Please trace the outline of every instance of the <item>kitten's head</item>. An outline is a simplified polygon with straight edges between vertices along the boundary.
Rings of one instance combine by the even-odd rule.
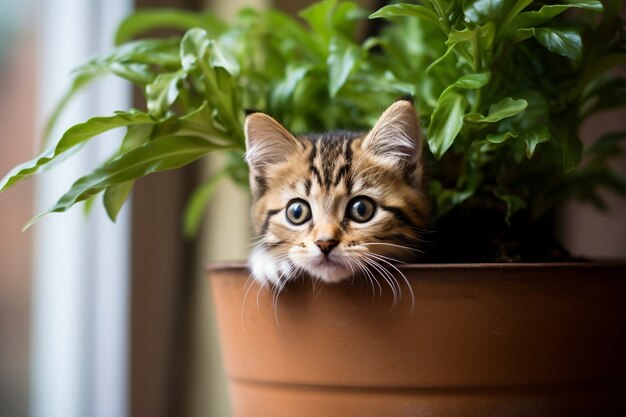
[[[252,213],[253,224],[260,240],[259,247],[251,266],[258,279],[276,281],[283,280],[277,275],[291,275],[300,270],[327,282],[337,282],[361,271],[374,261],[382,265],[391,260],[408,260],[415,256],[421,232],[427,225],[429,214],[429,203],[423,182],[421,156],[422,144],[417,116],[411,102],[403,100],[394,103],[384,112],[371,131],[361,133],[341,131],[318,135],[294,136],[269,115],[254,113],[246,117],[245,128],[247,148],[246,158],[250,168],[250,181],[253,198]]]

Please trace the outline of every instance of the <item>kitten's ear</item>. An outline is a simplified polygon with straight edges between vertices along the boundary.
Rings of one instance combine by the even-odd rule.
[[[401,166],[417,162],[421,158],[422,143],[418,117],[412,102],[407,100],[400,100],[395,102],[385,110],[365,139],[362,146],[369,151],[392,165]]]
[[[298,151],[299,147],[299,141],[278,122],[271,117],[263,113],[256,112],[246,116],[244,129],[246,141],[246,153],[245,158],[250,167],[250,171],[255,175],[263,176],[267,167],[286,160],[288,156]]]

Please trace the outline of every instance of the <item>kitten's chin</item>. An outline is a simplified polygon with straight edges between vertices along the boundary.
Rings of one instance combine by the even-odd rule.
[[[339,263],[328,260],[323,261],[306,265],[304,269],[312,276],[321,280],[327,283],[336,283],[352,277],[352,273],[351,269]]]
[[[351,269],[336,261],[318,258],[314,261],[301,261],[283,259],[279,260],[264,248],[260,246],[255,249],[251,254],[249,260],[249,265],[254,279],[262,284],[268,283],[273,284],[277,284],[297,277],[301,271],[305,272],[311,276],[327,283],[336,283],[351,277],[353,273]]]

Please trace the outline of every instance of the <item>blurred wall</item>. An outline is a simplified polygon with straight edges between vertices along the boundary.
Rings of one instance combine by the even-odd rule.
[[[33,215],[32,183],[28,182],[2,193],[0,197],[0,415],[15,417],[28,415],[30,332],[31,278],[31,232],[21,232],[22,227]],[[32,11],[30,1],[2,0],[0,6],[0,96],[0,178],[15,165],[32,157],[35,151],[34,141],[35,133],[35,81],[36,57],[34,27],[30,18]]]
[[[599,194],[606,199],[607,211],[600,211],[589,205],[574,201],[566,204],[562,211],[559,226],[564,245],[570,250],[572,254],[592,258],[626,258],[626,200],[604,190]],[[621,109],[616,111],[600,113],[589,120],[581,129],[581,136],[586,144],[592,143],[602,135],[611,132],[626,131],[626,110]],[[626,178],[626,154],[611,161],[614,169]],[[626,148],[623,144],[622,149]]]

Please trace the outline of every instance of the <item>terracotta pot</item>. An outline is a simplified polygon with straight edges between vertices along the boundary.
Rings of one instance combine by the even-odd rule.
[[[219,265],[210,268],[225,365],[235,417],[279,417],[486,416],[626,416],[626,263],[586,263],[572,264],[406,265],[402,267],[414,295],[414,309],[406,283],[402,287],[402,296],[395,308],[391,291],[383,286],[382,293],[358,280],[337,285],[313,285],[308,279],[290,284],[281,293],[274,308],[272,292],[248,281],[249,273],[242,265]]]

